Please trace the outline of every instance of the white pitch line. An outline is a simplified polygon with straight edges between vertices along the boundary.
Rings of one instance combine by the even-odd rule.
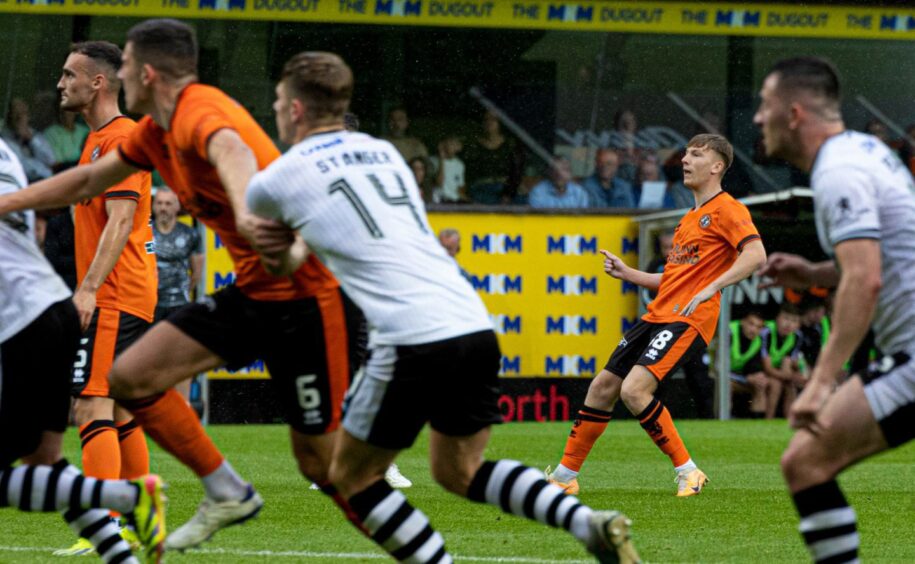
[[[368,559],[377,560],[388,560],[389,556],[379,553],[343,553],[303,551],[238,550],[234,549],[210,549],[205,548],[190,550],[185,554],[204,554],[263,557],[313,558],[318,559],[323,558],[364,560]],[[459,561],[530,564],[581,563],[592,562],[589,560],[556,560],[521,557],[495,557],[473,556],[454,554],[454,558]],[[29,552],[33,553],[42,552],[51,553],[60,547],[34,547],[0,546],[0,552]]]

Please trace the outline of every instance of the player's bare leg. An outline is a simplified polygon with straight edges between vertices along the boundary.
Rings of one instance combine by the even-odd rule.
[[[620,376],[603,369],[593,379],[589,387],[584,404],[576,416],[560,463],[554,471],[548,467],[545,474],[549,482],[562,488],[571,495],[576,495],[580,491],[577,478],[582,466],[593,446],[605,430],[611,418],[612,411],[620,396],[623,380]]]
[[[205,432],[194,411],[174,388],[175,384],[196,374],[210,370],[224,364],[224,360],[181,331],[167,320],[155,325],[116,359],[109,377],[111,395],[127,408],[153,440],[187,466],[201,479],[206,495],[196,515],[187,523],[172,533],[165,544],[169,549],[184,549],[199,545],[221,528],[244,521],[256,515],[264,503],[261,497],[235,472]]]
[[[561,524],[603,562],[638,562],[639,558],[630,540],[630,520],[618,512],[595,512],[559,487],[548,483],[538,471],[511,460],[487,461],[482,457],[490,436],[490,428],[485,428],[470,436],[451,436],[432,430],[430,437],[430,459],[432,476],[448,491],[477,502],[488,503],[500,508],[505,512],[553,526]],[[529,508],[526,501],[531,495],[535,501]]]
[[[795,434],[781,460],[782,471],[801,518],[800,529],[814,560],[832,557],[855,559],[859,542],[854,510],[849,506],[835,480],[838,473],[859,461],[887,449],[888,445],[867,401],[860,378],[852,378],[841,385],[820,412],[815,433],[805,429]]]
[[[290,428],[290,436],[293,455],[296,460],[300,473],[308,479],[320,485],[328,482],[328,474],[336,439],[340,431],[335,431],[321,435],[308,435],[294,429]]]
[[[695,466],[679,434],[668,410],[654,395],[658,385],[658,379],[645,366],[635,365],[623,383],[620,396],[630,412],[638,418],[641,425],[662,452],[669,457],[676,471],[677,496],[686,497],[700,493],[703,487],[708,480],[704,473]]]

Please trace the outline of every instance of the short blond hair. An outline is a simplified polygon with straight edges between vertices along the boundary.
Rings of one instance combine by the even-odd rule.
[[[707,148],[718,154],[725,166],[725,171],[729,168],[733,161],[734,154],[732,145],[725,137],[719,134],[706,133],[694,136],[687,144],[687,148]]]

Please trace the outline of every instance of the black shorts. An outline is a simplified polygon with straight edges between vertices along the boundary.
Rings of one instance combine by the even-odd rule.
[[[141,337],[150,326],[149,322],[131,314],[107,308],[96,308],[88,328],[79,341],[80,345],[72,369],[72,397],[109,397],[108,376],[115,358]]]
[[[0,345],[0,469],[7,467],[18,459],[35,451],[40,444],[44,431],[62,432],[66,429],[70,406],[70,376],[80,336],[79,318],[71,300],[67,299],[51,306],[27,327]]]
[[[706,345],[696,329],[684,322],[678,322],[667,324],[657,324],[639,320],[624,336],[606,364],[604,369],[624,379],[635,365],[644,366],[660,381],[695,355],[700,354],[706,349]]]
[[[434,429],[448,436],[467,436],[503,420],[498,404],[499,392],[498,375],[501,359],[497,338],[492,331],[482,331],[432,343],[402,346],[377,346],[372,349],[364,370],[347,396],[344,427],[352,436],[378,447],[392,449],[404,449],[411,446],[427,421]]]
[[[180,304],[182,305],[170,306],[161,306],[157,305],[154,311],[154,315],[153,324],[168,318],[171,314],[187,306],[189,304]]]
[[[271,302],[255,300],[246,296],[233,284],[197,303],[190,304],[171,314],[167,321],[223,359],[230,370],[240,369],[259,359],[263,360],[269,370],[274,390],[288,424],[298,431],[308,434],[322,434],[338,428],[342,415],[342,402],[352,376],[364,356],[365,342],[365,322],[361,312],[340,289],[331,289],[317,296],[299,300]]]

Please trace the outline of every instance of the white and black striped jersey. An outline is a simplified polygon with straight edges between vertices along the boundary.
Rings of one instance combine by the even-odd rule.
[[[915,184],[908,170],[892,150],[875,137],[857,132],[847,131],[830,138],[821,146],[811,173],[817,231],[822,248],[832,258],[835,246],[846,240],[866,238],[880,240],[882,267],[882,283],[873,324],[877,346],[886,353],[915,350],[915,228]]]
[[[309,246],[338,278],[347,293],[363,311],[369,323],[372,344],[403,345],[427,343],[492,328],[485,306],[470,284],[462,277],[457,264],[442,248],[428,222],[420,193],[410,169],[392,144],[361,133],[330,132],[307,137],[251,180],[247,193],[248,205],[252,212],[262,217],[276,219],[298,230]]]
[[[72,294],[40,251],[35,240],[34,221],[34,212],[29,210],[0,216],[0,344],[27,326],[51,305],[68,297]],[[0,194],[17,191],[28,183],[22,166],[15,154],[4,141],[0,140]]]

